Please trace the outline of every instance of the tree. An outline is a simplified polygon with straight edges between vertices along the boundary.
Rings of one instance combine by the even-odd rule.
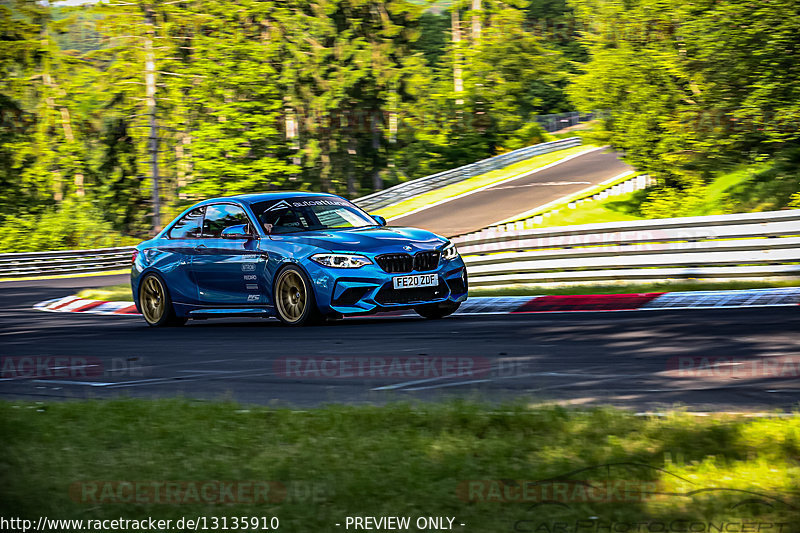
[[[123,0],[73,8],[54,8],[34,0],[15,0],[0,4],[3,46],[0,52],[0,106],[4,115],[0,131],[0,217],[49,210],[64,211],[52,220],[64,220],[69,209],[85,204],[87,213],[99,213],[120,232],[144,237],[194,200],[219,195],[282,189],[323,190],[355,197],[410,178],[469,163],[538,138],[529,124],[532,115],[564,109],[563,77],[558,74],[566,60],[525,27],[527,1],[458,1],[449,13],[436,12],[409,0],[236,0]]]
[[[63,52],[59,49],[56,38],[72,22],[69,18],[54,22],[50,8],[32,0],[18,0],[0,6],[0,16],[3,22],[2,38],[5,43],[0,56],[0,67],[3,73],[0,90],[3,113],[3,123],[0,135],[0,156],[7,186],[2,188],[9,194],[0,201],[8,205],[3,214],[19,211],[36,211],[72,196],[83,197],[85,193],[85,179],[87,171],[87,157],[81,124],[75,119],[77,104],[71,84],[80,78],[86,67],[80,58]]]
[[[800,58],[800,22],[796,16],[796,1],[782,0],[754,3],[743,0],[727,2],[706,1],[689,5],[675,0],[633,0],[624,4],[603,0],[575,0],[577,13],[587,24],[586,42],[592,59],[571,89],[572,98],[584,109],[609,109],[605,125],[612,143],[623,150],[635,166],[658,174],[680,188],[693,187],[722,165],[743,161],[798,145],[800,74],[794,67]]]

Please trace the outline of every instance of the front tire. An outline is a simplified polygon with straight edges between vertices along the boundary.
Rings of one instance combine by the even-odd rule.
[[[286,325],[293,326],[300,326],[318,323],[321,319],[321,315],[317,307],[313,290],[310,281],[304,272],[298,266],[290,265],[280,271],[277,276],[273,288],[273,294],[277,318]]]
[[[442,302],[444,303],[428,304],[420,306],[414,308],[414,311],[426,319],[439,319],[453,314],[460,306],[460,302]]]
[[[139,285],[139,302],[143,317],[149,326],[153,327],[176,326],[182,325],[186,323],[187,319],[176,315],[166,286],[159,276],[152,274],[146,274],[141,281]]]

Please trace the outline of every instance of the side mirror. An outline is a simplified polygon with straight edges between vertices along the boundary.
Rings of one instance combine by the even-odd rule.
[[[250,233],[249,228],[247,224],[243,224],[241,225],[236,225],[230,226],[224,229],[221,233],[221,237],[224,239],[251,239],[255,237]]]
[[[372,218],[381,226],[386,226],[387,222],[385,218],[381,216],[377,215],[372,215]]]

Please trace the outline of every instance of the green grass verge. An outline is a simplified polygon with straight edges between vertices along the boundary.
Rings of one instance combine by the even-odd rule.
[[[123,284],[113,285],[103,287],[84,289],[76,295],[82,298],[109,301],[133,301],[131,289],[131,285],[128,283]]]
[[[456,529],[464,532],[553,531],[553,522],[572,523],[592,517],[607,523],[669,523],[681,520],[718,523],[791,522],[800,504],[796,481],[800,475],[800,416],[759,418],[730,415],[692,416],[681,412],[660,416],[639,416],[609,408],[580,411],[556,407],[490,406],[462,403],[357,407],[336,406],[304,411],[178,400],[114,400],[49,403],[0,401],[0,427],[3,443],[0,512],[2,516],[98,519],[151,517],[176,520],[181,517],[278,516],[282,532],[342,532],[346,516],[456,516]],[[278,502],[233,504],[120,502],[117,482],[205,481],[276,482],[287,490]],[[466,501],[471,493],[458,491],[470,480],[491,480],[472,493],[474,499],[512,496],[510,480],[536,481],[552,479],[589,481],[596,487],[612,481],[616,487],[629,481],[629,494],[617,488],[615,502],[580,501],[593,493],[583,484],[548,498],[564,505],[511,501]],[[639,483],[672,495],[642,495]],[[547,481],[537,487],[552,491],[559,486]],[[172,500],[188,497],[186,492],[172,492]],[[88,503],[80,502],[89,488]],[[773,507],[751,501],[765,500]],[[752,531],[740,528],[720,531]]]
[[[508,219],[507,222],[514,222],[522,220],[527,220],[535,216],[547,213],[552,213],[547,217],[569,217],[570,212],[576,212],[577,208],[573,209],[568,208],[568,204],[591,196],[599,193],[610,187],[624,182],[641,173],[632,172],[620,177],[613,178],[602,184],[595,185],[576,193],[565,196],[559,199]],[[586,220],[590,217],[581,210],[578,214],[578,220]],[[635,219],[635,217],[626,218],[625,215],[621,215],[617,220],[624,220]],[[615,200],[620,197],[614,197]]]
[[[702,198],[686,212],[680,213],[674,216],[699,216],[774,210],[786,207],[792,194],[800,189],[800,182],[797,175],[793,176],[785,161],[778,159],[750,165],[745,165],[719,174],[704,188]],[[646,219],[640,212],[641,205],[647,199],[648,191],[637,191],[598,201],[587,202],[572,209],[562,207],[559,211],[545,218],[542,223],[533,227],[549,227],[592,223],[613,222]]]
[[[643,191],[632,192],[597,201],[592,201],[579,205],[572,209],[562,206],[559,211],[544,218],[542,223],[533,227],[548,227],[594,223],[639,220],[643,219],[637,212],[639,203],[638,199],[644,195]]]
[[[630,294],[656,292],[667,292],[753,289],[791,287],[800,287],[800,280],[774,281],[760,281],[756,279],[751,281],[747,280],[743,281],[681,281],[645,284],[641,283],[585,285],[579,286],[543,287],[534,285],[493,288],[472,287],[469,292],[470,296],[516,296],[539,295],[583,295],[606,294]]]
[[[513,164],[506,167],[428,192],[393,205],[377,210],[373,214],[389,218],[397,217],[425,206],[472,191],[479,188],[496,184],[518,174],[529,172],[570,156],[593,149],[593,146],[583,145],[536,156],[530,159]]]

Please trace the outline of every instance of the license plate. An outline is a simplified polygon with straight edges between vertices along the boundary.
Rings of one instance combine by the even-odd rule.
[[[416,288],[425,287],[438,286],[438,274],[422,274],[418,275],[414,275],[394,277],[393,280],[393,285],[394,289]]]

